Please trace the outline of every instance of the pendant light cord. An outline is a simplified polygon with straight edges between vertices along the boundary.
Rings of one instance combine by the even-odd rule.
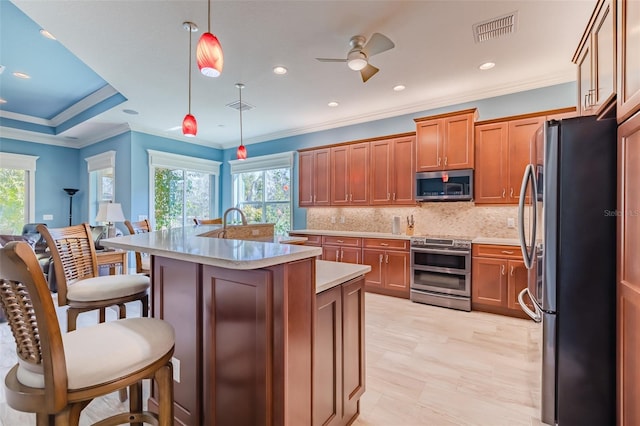
[[[242,84],[238,84],[239,92],[239,98],[240,106],[239,104],[240,118],[240,128],[241,144],[239,145],[243,146],[243,132],[242,115],[242,111],[243,107],[242,102],[242,89],[243,85]]]
[[[211,29],[210,31],[211,25],[211,0],[208,0],[208,32],[211,33]]]
[[[191,103],[191,61],[192,39],[192,30],[193,32],[192,24],[189,24],[189,29],[188,27],[189,35],[189,51],[188,84],[189,88],[188,93],[188,113],[191,114],[191,109],[190,111]]]

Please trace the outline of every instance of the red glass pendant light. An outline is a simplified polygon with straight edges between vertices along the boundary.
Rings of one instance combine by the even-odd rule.
[[[245,86],[241,83],[236,83],[236,86],[239,90],[239,101],[240,123],[240,144],[237,150],[236,156],[238,160],[245,160],[247,157],[247,152],[246,148],[243,144],[243,139],[242,116],[242,111],[243,107],[242,100],[242,90]]]
[[[192,40],[191,33],[198,30],[197,25],[191,22],[183,22],[183,28],[189,32],[189,51],[188,84],[188,112],[185,116],[183,120],[182,127],[183,135],[190,137],[195,137],[197,133],[197,122],[195,117],[191,113],[190,106],[191,108],[191,52]]]
[[[208,0],[208,31],[201,36],[197,45],[196,57],[198,66],[202,74],[208,77],[218,77],[222,71],[224,62],[222,48],[218,39],[215,35],[211,33],[211,0]]]

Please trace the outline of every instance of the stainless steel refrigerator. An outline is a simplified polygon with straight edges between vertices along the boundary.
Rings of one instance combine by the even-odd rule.
[[[532,157],[535,161],[526,167],[521,190],[519,212],[519,230],[525,265],[530,269],[528,286],[519,296],[520,306],[536,321],[542,322],[542,359],[541,420],[547,424],[564,426],[579,425],[615,425],[616,271],[616,178],[616,120],[597,120],[593,117],[579,117],[558,121],[549,121],[537,132]]]

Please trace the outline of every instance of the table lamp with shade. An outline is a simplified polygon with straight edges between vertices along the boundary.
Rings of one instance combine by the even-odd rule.
[[[101,203],[96,217],[96,222],[107,222],[107,238],[115,237],[115,231],[114,222],[123,222],[126,220],[123,213],[120,203],[106,202],[108,203]]]

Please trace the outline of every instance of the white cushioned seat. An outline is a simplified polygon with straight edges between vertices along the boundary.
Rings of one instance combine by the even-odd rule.
[[[132,274],[127,275],[114,275],[102,276],[78,280],[67,286],[67,299],[71,301],[85,302],[92,301],[99,301],[128,296],[141,292],[150,287],[150,278],[144,275]]]
[[[119,379],[137,371],[156,361],[166,354],[174,346],[174,331],[172,326],[163,320],[151,318],[132,318],[107,322],[70,332],[62,336],[68,377],[68,389],[73,390],[86,388]],[[21,364],[17,372],[17,379],[24,385],[36,388],[44,388],[44,376]]]

